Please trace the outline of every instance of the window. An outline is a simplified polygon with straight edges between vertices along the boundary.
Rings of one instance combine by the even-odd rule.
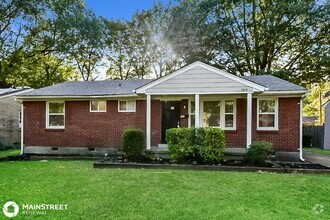
[[[65,122],[65,103],[63,102],[47,102],[46,109],[47,116],[46,119],[46,128],[64,128]]]
[[[257,124],[258,126],[258,130],[276,130],[278,126],[277,127],[278,121],[278,100],[276,99],[258,99],[258,120]]]
[[[106,106],[107,102],[105,101],[90,101],[90,112],[106,112]]]
[[[235,122],[234,105],[234,101],[232,100],[225,100],[224,109],[225,109],[224,116],[225,114],[224,128],[232,128],[234,129]]]
[[[136,104],[135,100],[119,100],[118,103],[118,111],[121,112],[135,112],[136,110]]]
[[[190,115],[189,113],[190,117],[189,117],[190,119],[190,127],[195,127],[195,101],[191,101],[190,104]]]
[[[220,127],[221,122],[220,119],[221,119],[220,114],[221,111],[219,110],[221,109],[220,105],[220,101],[204,101],[203,110],[203,127]]]
[[[219,127],[225,130],[235,130],[236,128],[236,104],[235,100],[231,99],[232,100],[227,100],[223,99],[225,100],[206,100],[202,102],[202,106],[203,114],[201,115],[203,118],[203,127]],[[190,105],[190,127],[195,127],[195,102],[191,100]]]

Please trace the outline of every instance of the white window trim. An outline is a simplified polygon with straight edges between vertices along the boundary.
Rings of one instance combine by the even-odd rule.
[[[257,130],[264,131],[278,131],[278,118],[279,114],[278,103],[278,98],[272,97],[259,97],[261,98],[257,98]],[[275,111],[274,116],[275,114],[274,123],[274,127],[259,127],[259,113],[260,115],[259,108],[259,101],[261,100],[275,100]],[[274,114],[272,113],[260,113],[263,114]]]
[[[105,100],[90,100],[90,112],[107,112],[107,101]],[[92,110],[92,102],[96,102],[94,101],[101,102],[99,101],[104,101],[105,103],[105,110],[99,110],[99,102],[98,105],[98,110]]]
[[[65,101],[47,101],[46,104],[46,128],[49,129],[64,129],[65,127]],[[63,115],[64,117],[64,126],[49,126],[49,116],[51,115]],[[63,113],[51,113],[50,115],[49,110],[49,104],[51,103],[63,103],[64,105]]]
[[[204,109],[203,111],[204,105],[204,101],[220,101],[220,119],[224,119],[222,120],[220,120],[220,125],[218,126],[210,126],[212,127],[221,128],[222,130],[235,131],[236,129],[236,120],[237,116],[236,107],[236,98],[202,98],[200,104],[200,110],[201,108],[200,115],[201,120],[200,126],[203,127],[203,115]],[[232,101],[234,102],[234,106],[233,113],[229,113],[232,114],[233,114],[233,127],[225,127],[225,114],[226,116],[225,109],[225,101]],[[194,113],[192,114],[191,111],[191,102],[195,100],[189,99],[189,105],[188,109],[189,113],[189,117],[188,126],[191,127],[191,118],[190,120],[191,115],[192,115],[196,115]]]
[[[136,112],[136,100],[130,100],[124,99],[126,100],[121,99],[123,100],[118,100],[118,112]],[[126,101],[124,102],[126,102],[126,106],[129,106],[127,105],[128,103],[129,102],[133,102],[134,104],[134,110],[120,110],[120,102]]]

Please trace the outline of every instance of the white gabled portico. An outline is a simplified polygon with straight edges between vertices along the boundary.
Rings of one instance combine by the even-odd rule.
[[[196,127],[200,127],[204,126],[203,121],[203,104],[208,98],[221,97],[224,101],[228,101],[226,97],[235,96],[246,97],[247,103],[247,109],[246,114],[247,118],[246,123],[246,147],[250,146],[252,139],[252,95],[255,93],[261,93],[267,90],[267,88],[260,85],[205,64],[200,62],[195,62],[171,74],[139,88],[135,91],[137,94],[146,95],[146,148],[151,150],[151,108],[152,98],[169,97],[189,96],[191,101],[194,101],[194,123]],[[226,107],[223,104],[221,108],[224,112]],[[226,116],[226,112],[222,113]]]

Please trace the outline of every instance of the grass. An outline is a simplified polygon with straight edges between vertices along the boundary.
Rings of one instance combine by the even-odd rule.
[[[329,155],[330,157],[330,150],[326,150],[318,148],[303,148],[303,153],[304,151],[307,152],[316,153],[324,155]]]
[[[111,169],[93,169],[91,161],[24,161],[22,162],[0,162],[0,208],[6,201],[16,201],[22,208],[22,204],[67,204],[69,208],[65,211],[49,211],[44,215],[24,215],[21,210],[16,219],[155,219],[293,219],[330,219],[330,175],[317,175],[227,172],[163,170]],[[317,203],[324,206],[324,211],[316,216],[312,210]],[[4,219],[1,211],[0,219]]]
[[[9,150],[1,151],[0,152],[0,158],[3,157],[15,155],[19,155],[20,153],[20,149],[7,149]]]

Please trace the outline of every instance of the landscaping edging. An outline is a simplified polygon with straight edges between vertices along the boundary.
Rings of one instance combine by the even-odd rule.
[[[185,170],[194,170],[217,171],[228,171],[251,172],[256,172],[260,171],[264,172],[287,173],[293,173],[316,174],[330,174],[330,169],[311,169],[289,168],[281,168],[259,167],[250,167],[228,166],[221,166],[199,165],[190,165],[168,164],[159,164],[125,163],[115,163],[95,162],[93,164],[93,168],[122,168],[126,169],[127,168],[132,169],[130,168],[141,169],[162,169]]]

